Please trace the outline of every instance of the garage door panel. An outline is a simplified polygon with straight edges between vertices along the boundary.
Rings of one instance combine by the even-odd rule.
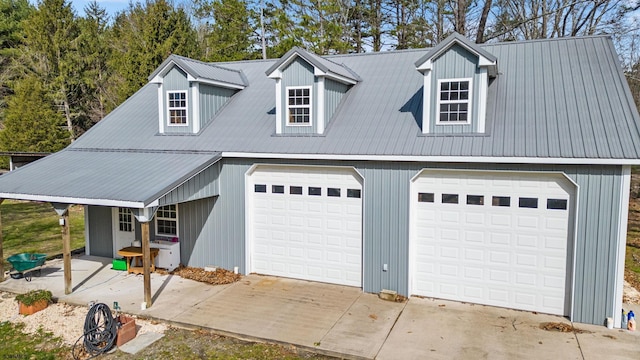
[[[263,166],[257,169],[250,177],[248,188],[251,198],[251,215],[252,237],[251,271],[258,273],[357,286],[361,286],[362,228],[362,200],[358,197],[347,197],[350,188],[362,192],[361,183],[356,179],[352,170],[331,168]],[[282,255],[282,249],[286,249],[286,254]],[[270,248],[278,248],[276,253]],[[284,238],[279,234],[285,234]]]
[[[564,315],[567,263],[569,209],[552,209],[569,204],[571,186],[556,178],[516,174],[468,172],[454,180],[451,172],[426,172],[412,184],[413,212],[414,251],[412,293],[422,295]],[[426,196],[420,203],[418,193],[433,194],[433,203]],[[520,198],[530,198],[534,200],[524,202],[522,206],[538,205],[534,208],[520,207]],[[441,201],[458,197],[458,204],[449,204]],[[547,199],[565,199],[568,203],[551,201],[547,209]]]

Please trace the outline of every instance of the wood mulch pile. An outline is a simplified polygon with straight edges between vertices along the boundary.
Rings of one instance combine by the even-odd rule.
[[[206,271],[202,268],[187,267],[181,266],[173,271],[171,274],[181,276],[179,277],[214,285],[219,285],[228,284],[239,281],[242,276],[231,271],[221,268],[216,268],[216,271]]]
[[[582,333],[589,333],[589,331],[584,330],[577,328],[574,327],[570,324],[559,322],[548,322],[544,323],[541,323],[540,326],[541,329],[549,331],[567,332]]]

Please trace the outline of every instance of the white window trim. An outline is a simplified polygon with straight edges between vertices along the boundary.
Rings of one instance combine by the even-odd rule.
[[[166,94],[166,122],[168,127],[185,127],[189,126],[189,100],[188,91],[167,91]],[[175,94],[177,93],[181,93],[185,95],[186,108],[178,107],[173,108],[169,106],[169,94]],[[185,110],[186,120],[185,124],[171,124],[170,113],[171,109],[180,110]]]
[[[449,78],[447,79],[439,79],[437,83],[436,95],[437,99],[435,112],[436,114],[436,118],[435,125],[467,125],[471,124],[472,115],[473,97],[473,78]],[[460,121],[452,122],[440,122],[440,106],[441,102],[440,98],[441,84],[444,82],[455,82],[458,81],[469,81],[469,93],[468,100],[447,101],[444,103],[461,103],[468,102],[467,120],[464,122]]]
[[[155,234],[155,235],[159,236],[168,237],[178,237],[179,231],[179,208],[178,204],[175,204],[175,208],[176,216],[175,221],[176,223],[176,234],[169,234],[161,233],[159,232],[158,223],[158,219],[173,221],[174,221],[174,219],[170,218],[160,217],[158,211],[156,211],[156,216],[154,216]],[[161,206],[157,209],[159,210],[163,207],[166,206],[170,206],[171,204],[168,205]]]
[[[286,126],[297,127],[301,127],[299,126],[306,127],[313,126],[313,86],[287,86],[285,89],[285,122]],[[289,94],[289,90],[294,90],[297,89],[309,89],[309,123],[289,123],[289,112],[290,106],[288,103]],[[293,106],[299,108],[304,106]]]

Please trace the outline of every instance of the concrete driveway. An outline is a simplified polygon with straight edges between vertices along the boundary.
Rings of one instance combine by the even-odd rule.
[[[49,261],[41,277],[34,277],[32,281],[8,279],[0,284],[0,291],[19,293],[36,288],[48,288],[63,302],[84,306],[91,301],[103,302],[111,306],[116,300],[125,312],[186,327],[206,328],[221,334],[252,340],[291,344],[338,357],[360,359],[595,359],[611,358],[622,359],[640,359],[640,334],[617,329],[609,330],[602,326],[574,324],[585,333],[566,333],[542,330],[539,325],[546,322],[571,323],[562,317],[456,302],[412,297],[403,303],[386,302],[357,288],[265,276],[251,275],[234,284],[213,286],[169,275],[152,274],[153,307],[142,311],[143,291],[142,276],[111,270],[110,259],[82,256],[72,259],[73,294],[64,295],[61,261]]]

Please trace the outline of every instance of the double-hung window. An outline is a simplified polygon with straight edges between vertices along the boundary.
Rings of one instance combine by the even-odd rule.
[[[187,91],[172,91],[167,93],[168,125],[171,126],[188,126],[187,117]]]
[[[178,235],[178,230],[177,205],[169,205],[163,206],[158,209],[155,217],[156,227],[156,234],[160,236],[169,236],[174,237]]]
[[[437,124],[470,124],[471,96],[471,78],[466,79],[443,79],[438,81],[438,113]]]
[[[286,91],[287,97],[287,125],[298,125],[307,126],[311,125],[311,87],[287,87]]]

